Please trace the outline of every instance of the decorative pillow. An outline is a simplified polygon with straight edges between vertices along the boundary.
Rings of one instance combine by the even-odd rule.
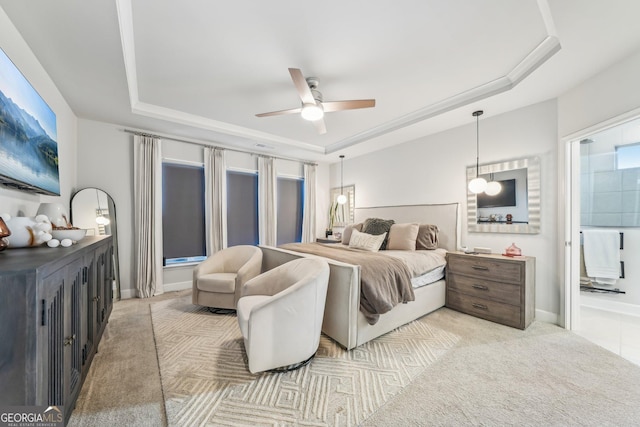
[[[378,218],[369,218],[364,221],[363,225],[362,232],[369,234],[376,235],[380,235],[384,233],[388,234],[391,226],[396,221],[392,220],[386,220]],[[387,242],[385,238],[381,246],[380,251],[386,249]]]
[[[419,250],[425,249],[430,250],[436,249],[438,246],[438,228],[436,225],[424,224],[420,224],[418,233],[416,241],[416,249]]]
[[[401,250],[414,251],[416,248],[416,240],[418,235],[419,227],[419,223],[404,223],[402,224],[395,224],[391,225],[388,237],[387,246],[386,250]]]
[[[349,245],[351,236],[353,230],[362,231],[362,226],[363,226],[362,222],[357,224],[349,224],[344,230],[342,236],[342,244],[347,245]]]
[[[381,246],[385,239],[387,234],[386,232],[382,234],[378,235],[373,235],[361,232],[354,229],[351,236],[349,244],[349,248],[361,249],[373,252],[377,252]]]

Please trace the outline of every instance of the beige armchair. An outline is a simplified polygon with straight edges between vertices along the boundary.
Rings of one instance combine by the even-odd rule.
[[[247,281],[259,275],[261,271],[262,257],[262,252],[257,246],[239,245],[220,250],[199,264],[193,271],[193,285],[192,300],[193,304],[224,309],[235,309],[243,284]]]
[[[285,370],[295,369],[309,362],[318,349],[324,312],[329,276],[329,266],[326,261],[315,258],[303,258],[288,262],[264,273],[245,283],[242,289],[242,295],[237,306],[237,316],[247,355],[249,370],[253,373],[276,369]]]

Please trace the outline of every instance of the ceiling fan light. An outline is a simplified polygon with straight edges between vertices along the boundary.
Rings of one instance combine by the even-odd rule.
[[[301,111],[301,115],[304,120],[314,121],[322,119],[324,115],[324,111],[321,104],[315,104],[307,103],[303,105]]]
[[[500,193],[502,189],[502,185],[498,182],[496,181],[492,181],[487,184],[485,191],[486,194],[490,196],[494,196]]]
[[[483,178],[479,177],[470,181],[468,187],[469,191],[476,194],[484,192],[487,186],[487,181]]]

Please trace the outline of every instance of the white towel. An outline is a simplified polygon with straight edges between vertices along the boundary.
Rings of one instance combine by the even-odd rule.
[[[585,265],[588,276],[604,283],[611,284],[615,284],[616,279],[620,278],[620,233],[616,230],[592,229],[585,229],[583,232],[583,245]]]

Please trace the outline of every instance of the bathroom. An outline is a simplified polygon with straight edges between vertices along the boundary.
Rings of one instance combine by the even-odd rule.
[[[580,277],[581,335],[640,365],[640,261],[640,179],[640,119],[636,119],[596,133],[580,141],[580,224],[581,242]]]

